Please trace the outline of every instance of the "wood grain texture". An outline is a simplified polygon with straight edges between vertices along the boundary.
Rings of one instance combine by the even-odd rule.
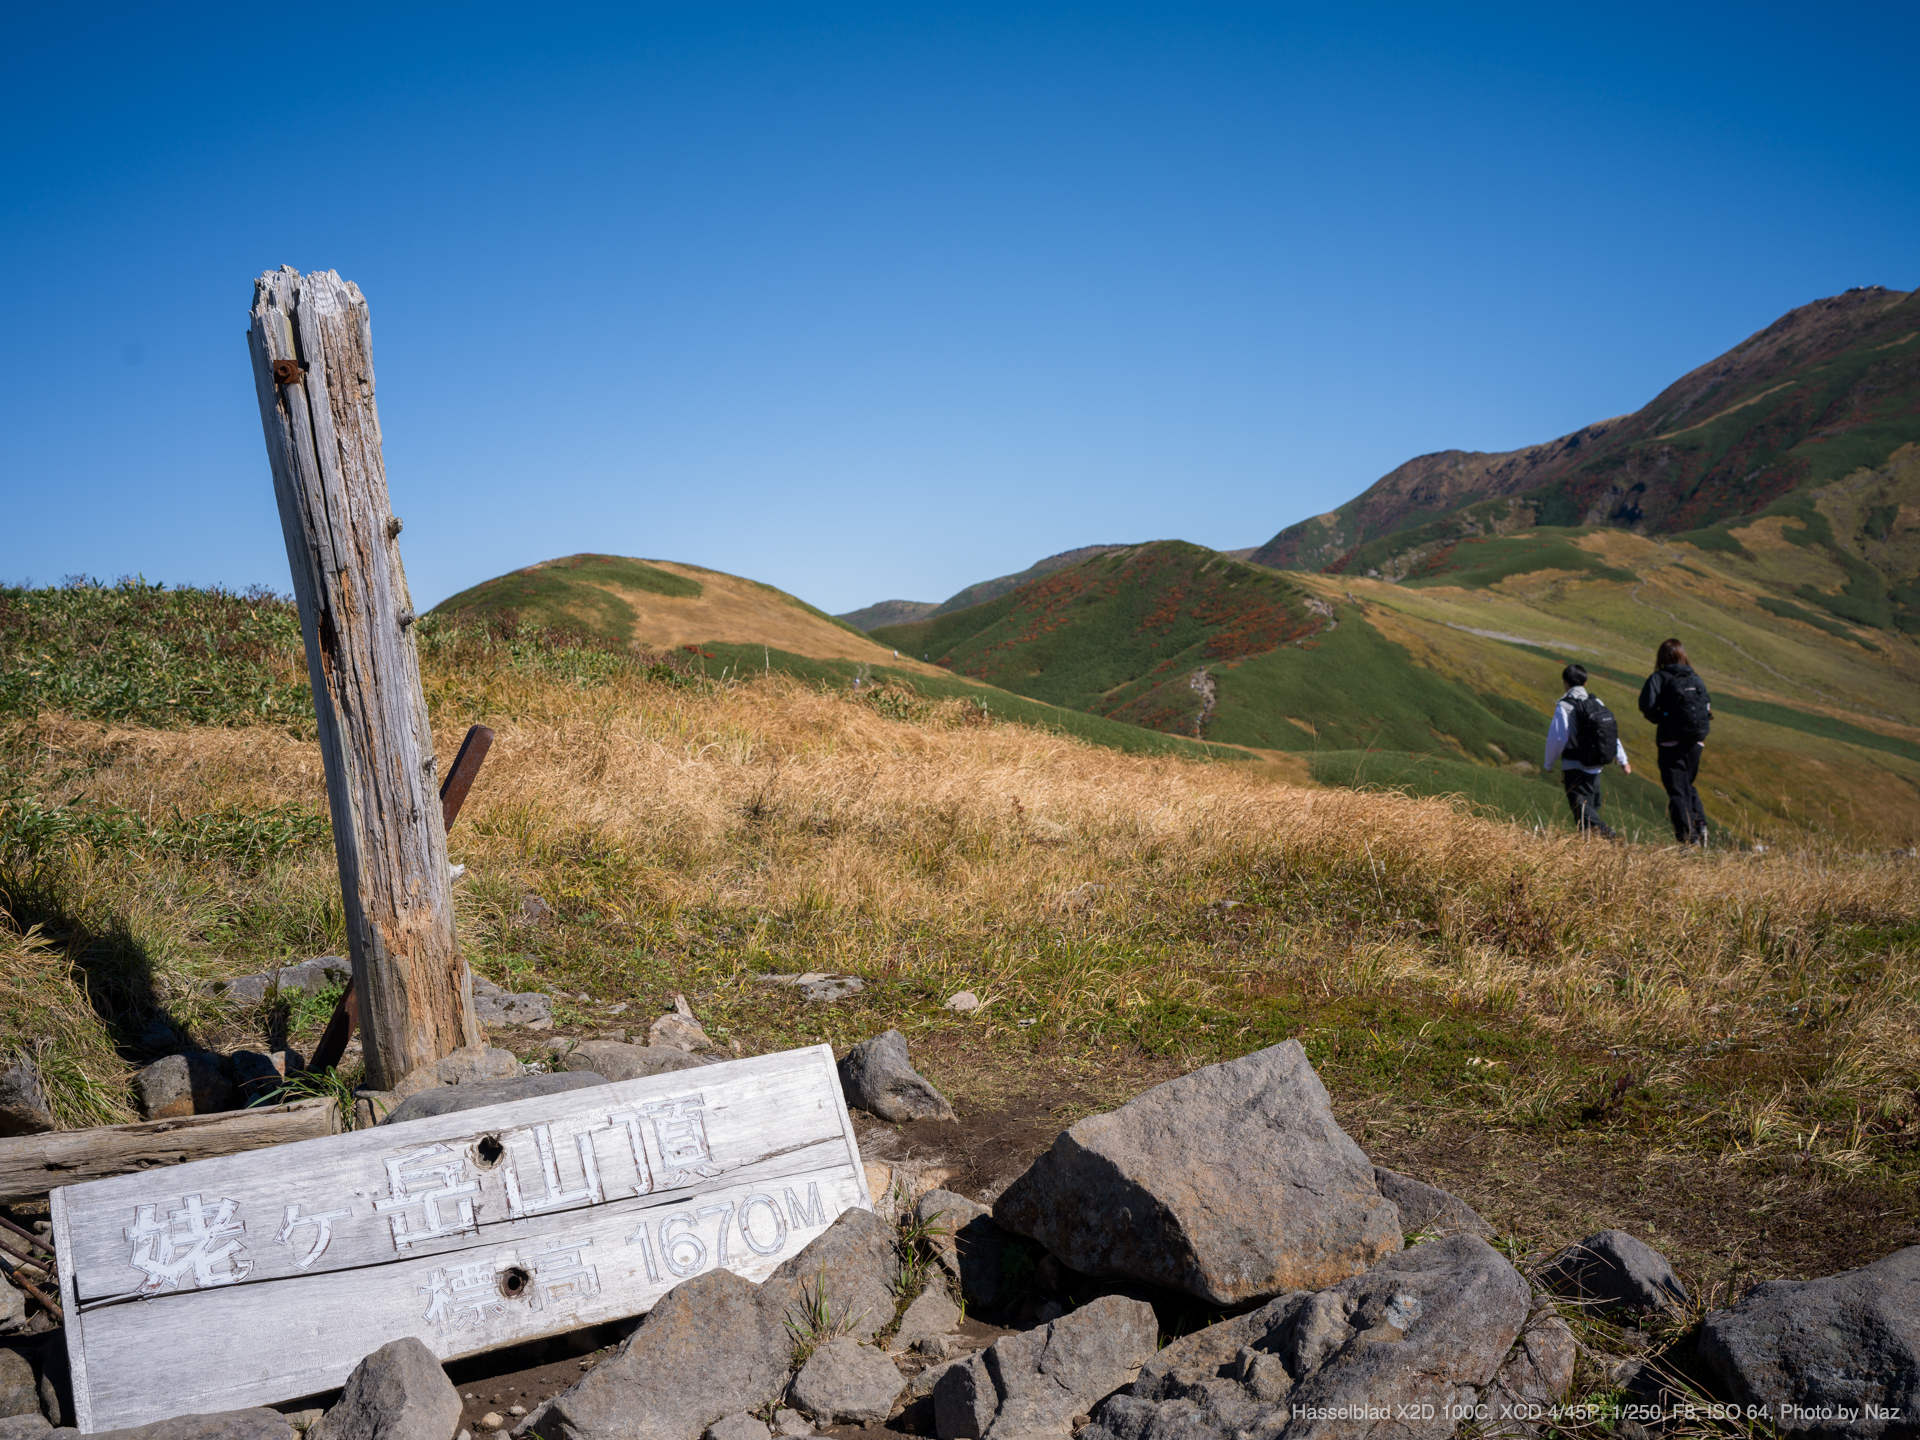
[[[249,341],[264,431],[309,664],[342,887],[369,1085],[387,1090],[410,1071],[484,1038],[473,1013],[471,978],[454,939],[452,897],[432,740],[412,630],[414,613],[400,558],[384,472],[366,301],[356,286],[330,271],[303,276],[286,267],[257,280]],[[276,381],[273,364],[289,359],[306,368],[291,384]]]
[[[381,1344],[414,1334],[445,1360],[646,1311],[678,1281],[720,1265],[759,1281],[849,1208],[873,1208],[829,1046],[815,1047],[441,1116],[57,1191],[56,1228],[79,1425],[85,1431],[301,1398],[339,1386],[357,1362]]]
[[[46,1196],[53,1188],[260,1149],[264,1147],[336,1134],[340,1129],[339,1107],[330,1099],[316,1098],[283,1105],[215,1114],[0,1139],[0,1204]]]

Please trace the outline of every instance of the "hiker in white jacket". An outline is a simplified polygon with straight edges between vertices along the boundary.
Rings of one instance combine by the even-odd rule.
[[[1568,754],[1570,748],[1578,752],[1582,743],[1592,746],[1596,738],[1576,734],[1575,707],[1591,698],[1612,727],[1612,716],[1584,687],[1589,674],[1582,665],[1570,664],[1562,671],[1565,692],[1554,708],[1548,729],[1543,769],[1550,774],[1558,767],[1578,830],[1593,833],[1610,840],[1619,837],[1600,817],[1602,763],[1598,763],[1605,751]],[[1631,774],[1631,764],[1615,727],[1613,762],[1619,764],[1624,774]]]

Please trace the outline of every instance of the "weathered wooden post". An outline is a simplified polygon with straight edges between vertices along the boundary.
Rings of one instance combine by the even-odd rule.
[[[368,308],[359,288],[331,271],[303,276],[287,266],[256,281],[249,341],[265,436],[303,631],[324,763],[369,1084],[388,1089],[407,1073],[482,1038],[473,1013],[471,977],[456,945],[450,876],[431,734],[412,629],[415,619],[396,541],[402,524],[391,514],[376,406]]]

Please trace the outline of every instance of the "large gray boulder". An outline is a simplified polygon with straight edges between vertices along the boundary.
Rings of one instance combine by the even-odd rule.
[[[727,1270],[713,1269],[685,1281],[665,1295],[618,1350],[530,1418],[534,1432],[548,1440],[694,1440],[718,1419],[758,1409],[778,1397],[786,1381],[791,1341],[780,1320],[761,1304],[753,1283]]]
[[[1291,1040],[1232,1062],[1208,1066],[1149,1090],[1115,1111],[1079,1121],[999,1197],[993,1215],[1002,1226],[1037,1240],[1069,1267],[1085,1274],[1136,1279],[1185,1291],[1213,1304],[1236,1305],[1291,1290],[1324,1287],[1369,1268],[1403,1243],[1399,1212],[1379,1191],[1369,1160],[1334,1120],[1329,1099],[1298,1041]]]
[[[837,1067],[847,1104],[894,1123],[925,1119],[953,1121],[956,1117],[948,1100],[911,1066],[906,1039],[898,1030],[889,1030],[856,1045]]]
[[[1537,1279],[1543,1289],[1598,1311],[1624,1311],[1641,1314],[1685,1304],[1688,1293],[1664,1256],[1644,1242],[1621,1230],[1607,1230],[1595,1233],[1556,1254],[1542,1269]]]
[[[915,1205],[915,1219],[930,1231],[928,1239],[940,1267],[960,1285],[962,1294],[979,1310],[994,1310],[1011,1294],[1002,1264],[1008,1237],[987,1208],[963,1196],[946,1190],[928,1190]]]
[[[36,1066],[29,1059],[17,1058],[0,1066],[0,1137],[43,1133],[55,1129],[56,1122]]]
[[[418,1338],[406,1337],[386,1344],[363,1359],[350,1374],[338,1402],[307,1432],[307,1440],[453,1440],[462,1412],[460,1397],[434,1354]]]
[[[793,1379],[790,1392],[792,1403],[820,1424],[880,1422],[888,1418],[894,1401],[905,1388],[905,1382],[893,1361],[875,1347],[859,1343],[850,1336],[839,1336],[816,1348]]]
[[[691,1053],[668,1046],[644,1046],[611,1040],[589,1040],[581,1043],[568,1053],[563,1063],[566,1070],[596,1073],[611,1081],[622,1081],[683,1070],[704,1068],[705,1062]]]
[[[563,1093],[608,1083],[604,1077],[588,1072],[560,1072],[520,1076],[430,1088],[410,1096],[392,1110],[381,1123],[391,1125],[417,1119],[448,1114],[526,1098]]]
[[[1460,1407],[1475,1404],[1499,1381],[1530,1314],[1530,1287],[1508,1262],[1478,1237],[1462,1235],[1434,1241],[1384,1258],[1375,1269],[1323,1291],[1290,1293],[1255,1311],[1178,1341],[1146,1366],[1131,1393],[1110,1398],[1093,1413],[1095,1428],[1079,1432],[1078,1440],[1223,1440],[1246,1431],[1294,1440],[1326,1434],[1366,1433],[1373,1426],[1353,1424],[1353,1415],[1391,1415],[1395,1440],[1442,1440],[1454,1431]]]
[[[536,1410],[519,1430],[551,1440],[695,1440],[724,1417],[755,1411],[778,1398],[786,1384],[796,1337],[827,1338],[812,1334],[813,1317],[824,1308],[826,1331],[864,1342],[892,1322],[899,1262],[890,1227],[867,1210],[850,1210],[758,1287],[729,1271],[711,1269],[670,1290],[619,1349],[571,1387]]]
[[[941,1440],[1009,1440],[1016,1435],[1068,1434],[1075,1419],[1088,1413],[1106,1396],[1130,1382],[1157,1347],[1158,1323],[1152,1308],[1141,1301],[1111,1294],[1036,1329],[1000,1338],[986,1350],[948,1369],[933,1390],[936,1432]]]
[[[30,1413],[40,1414],[40,1405],[36,1377],[32,1366],[25,1357],[12,1349],[0,1348],[0,1418]],[[0,1285],[6,1285],[5,1280],[0,1280]]]
[[[1381,1195],[1394,1203],[1399,1212],[1403,1232],[1408,1235],[1427,1233],[1437,1237],[1469,1232],[1491,1240],[1495,1233],[1493,1227],[1470,1206],[1450,1192],[1376,1165],[1373,1173]]]
[[[298,993],[313,995],[332,987],[344,987],[351,979],[351,961],[342,956],[322,956],[242,977],[207,981],[198,986],[203,993],[243,1005],[258,1005],[271,993],[286,995]]]
[[[1911,1246],[1861,1268],[1806,1282],[1775,1281],[1761,1284],[1730,1309],[1709,1314],[1701,1327],[1698,1355],[1727,1398],[1743,1405],[1769,1405],[1779,1428],[1793,1435],[1861,1440],[1909,1440],[1920,1435],[1920,1246]]]
[[[198,1051],[163,1057],[140,1070],[133,1080],[142,1115],[147,1120],[170,1119],[232,1110],[240,1105],[240,1096],[219,1056]]]
[[[542,992],[511,992],[479,975],[474,975],[472,983],[476,1018],[485,1027],[515,1026],[538,1030],[552,1028],[552,997]]]

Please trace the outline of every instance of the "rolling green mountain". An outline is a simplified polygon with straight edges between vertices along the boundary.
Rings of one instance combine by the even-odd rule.
[[[1660,540],[1605,526],[1553,527],[1459,544],[1426,575],[1402,582],[1266,569],[1178,541],[1125,547],[1053,573],[983,605],[874,632],[873,638],[962,675],[1063,707],[1263,754],[1328,785],[1390,785],[1424,794],[1461,794],[1499,813],[1556,829],[1568,824],[1558,781],[1537,768],[1562,664],[1578,659],[1619,718],[1636,773],[1608,776],[1607,811],[1614,824],[1651,841],[1666,834],[1650,732],[1633,705],[1659,640],[1681,633],[1716,696],[1708,813],[1721,835],[1758,842],[1816,829],[1877,843],[1911,844],[1920,833],[1920,648],[1913,640],[1803,608],[1797,617],[1780,614],[1778,595],[1789,572],[1814,593],[1840,592],[1848,577],[1823,549],[1794,542],[1802,526],[1765,516],[1730,529],[1726,548]],[[1889,509],[1864,471],[1846,481],[1852,516],[1873,516],[1888,549],[1920,550],[1920,507]],[[1912,448],[1893,467],[1904,475],[1920,471]]]
[[[1353,574],[1409,572],[1393,562],[1409,548],[1546,526],[1612,525],[1652,534],[1680,534],[1724,526],[1769,511],[1789,514],[1809,490],[1886,463],[1901,446],[1920,439],[1920,294],[1863,287],[1798,308],[1718,358],[1684,376],[1636,413],[1596,423],[1546,444],[1501,454],[1446,451],[1410,460],[1337,510],[1283,529],[1251,556],[1262,565]]]
[[[1033,580],[1096,555],[1122,548],[1114,545],[1092,545],[1077,548],[1042,559],[1023,571],[970,585],[943,602],[922,602],[903,600],[887,600],[835,617],[864,631],[937,617],[995,599]]]

